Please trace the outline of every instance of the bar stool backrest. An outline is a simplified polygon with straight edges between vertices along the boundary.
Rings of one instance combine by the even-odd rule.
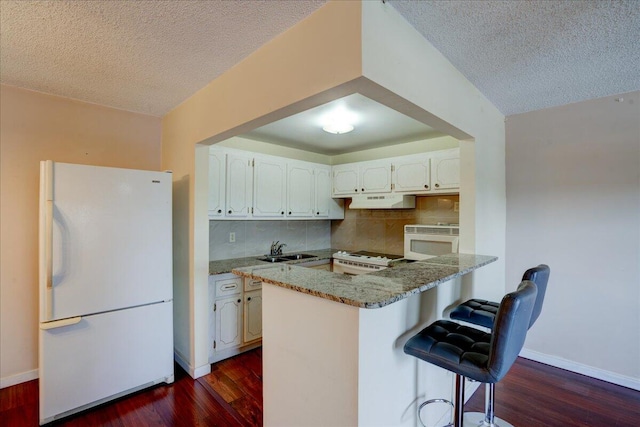
[[[549,265],[541,264],[536,267],[528,269],[524,274],[522,279],[523,281],[527,280],[535,283],[537,287],[537,295],[535,303],[529,324],[529,328],[531,328],[538,318],[541,312],[549,278],[550,272]]]
[[[524,344],[534,306],[536,301],[537,289],[536,284],[531,281],[522,281],[516,291],[506,294],[501,301],[494,323],[490,344],[489,357],[487,363],[487,370],[493,381],[488,382],[498,382],[505,376],[515,361]]]

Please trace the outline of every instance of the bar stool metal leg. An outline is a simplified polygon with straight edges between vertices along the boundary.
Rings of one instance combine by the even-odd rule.
[[[514,427],[513,425],[502,419],[494,416],[495,390],[495,384],[486,383],[485,388],[485,413],[475,412],[468,412],[464,414],[464,427]]]
[[[455,380],[454,403],[445,399],[431,399],[424,402],[418,407],[418,417],[420,424],[424,427],[426,427],[421,416],[421,410],[426,406],[433,403],[447,403],[453,407],[453,422],[441,427],[463,427],[465,422],[464,403],[464,394],[465,377],[459,374],[455,374]]]
[[[456,374],[455,385],[454,423],[454,427],[463,427],[464,409],[464,378],[461,374]]]

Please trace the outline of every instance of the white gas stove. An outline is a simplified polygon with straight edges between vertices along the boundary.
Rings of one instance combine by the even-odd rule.
[[[339,251],[333,254],[333,272],[353,275],[364,274],[385,269],[388,267],[391,261],[402,258],[400,255],[393,255],[364,251],[351,252],[343,251]]]

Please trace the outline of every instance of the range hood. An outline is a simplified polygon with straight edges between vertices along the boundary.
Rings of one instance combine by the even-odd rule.
[[[353,196],[349,209],[406,209],[415,208],[415,196],[396,194],[389,194],[385,195],[361,195]]]

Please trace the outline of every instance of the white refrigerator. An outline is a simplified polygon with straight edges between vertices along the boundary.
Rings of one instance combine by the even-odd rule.
[[[172,273],[172,173],[134,170],[43,161],[40,166],[39,301],[39,421],[44,424],[149,386],[163,382],[172,383],[174,379],[173,350]]]

